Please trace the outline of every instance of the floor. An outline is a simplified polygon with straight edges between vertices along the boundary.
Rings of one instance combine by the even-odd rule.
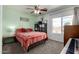
[[[28,52],[24,52],[22,48],[18,42],[14,43],[6,44],[4,45],[2,50],[4,51],[1,53],[6,54],[58,54],[62,51],[63,47],[63,43],[55,41],[49,39],[49,40],[45,42],[45,43],[37,46],[33,48]]]

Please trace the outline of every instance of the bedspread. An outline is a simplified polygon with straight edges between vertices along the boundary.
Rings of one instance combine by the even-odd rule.
[[[17,39],[21,44],[24,48],[27,48],[32,44],[45,39],[47,38],[47,34],[43,32],[25,32],[21,33],[23,32],[18,32],[17,34],[16,32],[16,37]]]

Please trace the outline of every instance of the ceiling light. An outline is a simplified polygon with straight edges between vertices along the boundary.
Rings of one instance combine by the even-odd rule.
[[[40,10],[34,10],[35,15],[36,14],[39,14],[40,12]]]
[[[37,12],[37,10],[34,10],[35,15]]]

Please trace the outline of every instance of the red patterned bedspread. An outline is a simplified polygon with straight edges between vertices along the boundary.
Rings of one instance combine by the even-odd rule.
[[[27,48],[32,44],[45,39],[47,38],[47,34],[43,32],[25,32],[21,33],[23,32],[18,32],[17,34],[16,32],[16,37],[17,39],[21,44],[24,48]]]

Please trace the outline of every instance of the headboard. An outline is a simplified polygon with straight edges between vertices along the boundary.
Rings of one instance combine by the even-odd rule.
[[[15,30],[17,31],[15,32],[29,32],[34,31],[30,28],[26,28],[28,29],[24,28],[20,28]]]
[[[64,46],[66,44],[70,37],[71,38],[79,38],[79,25],[68,25],[64,26]]]

